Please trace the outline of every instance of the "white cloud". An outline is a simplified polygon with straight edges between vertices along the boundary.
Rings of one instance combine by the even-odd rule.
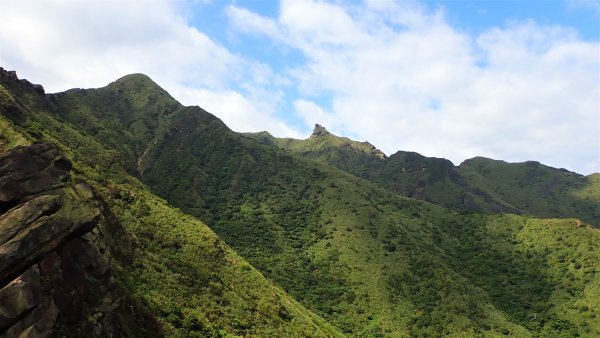
[[[220,117],[226,125],[235,130],[240,132],[270,130],[275,136],[282,137],[300,137],[299,133],[285,124],[272,118],[272,117],[263,113],[262,108],[270,106],[273,102],[264,102],[259,99],[251,100],[237,92],[231,90],[215,91],[202,89],[178,88],[174,90],[183,100],[191,105],[195,102],[202,102],[202,108],[208,111],[218,111]]]
[[[234,15],[230,17],[241,31],[261,33],[302,52],[308,61],[287,71],[298,84],[298,88],[305,97],[295,101],[296,112],[308,125],[316,122],[329,123],[346,134],[369,140],[389,154],[401,149],[418,151],[426,155],[450,158],[456,163],[478,154],[511,161],[538,160],[547,164],[587,173],[600,170],[600,46],[598,42],[583,42],[574,30],[558,26],[544,26],[533,21],[513,22],[505,27],[492,28],[478,36],[471,36],[450,26],[445,19],[443,9],[429,10],[415,2],[370,1],[363,5],[344,5],[314,1],[283,0],[279,17],[273,20],[245,11],[244,16]],[[331,93],[330,106],[319,106],[307,98],[319,93]]]
[[[147,74],[183,103],[200,105],[223,119],[235,130],[261,130],[267,127],[278,133],[291,132],[290,128],[273,117],[276,107],[263,104],[269,95],[262,93],[257,88],[276,80],[267,66],[243,59],[187,23],[185,12],[192,4],[166,1],[22,1],[3,1],[0,25],[0,66],[17,70],[19,76],[44,85],[48,92],[62,91],[74,87],[101,87],[126,74],[138,72]],[[201,101],[191,101],[190,98],[211,100],[206,105]],[[219,96],[223,107],[212,104]],[[263,122],[262,127],[249,121]],[[233,116],[245,116],[231,120]],[[228,98],[234,99],[230,104]]]
[[[225,11],[227,15],[236,29],[249,33],[262,34],[278,40],[283,38],[276,23],[268,19],[254,13],[244,8],[233,5],[228,5]]]
[[[305,125],[309,126],[317,124],[325,124],[332,130],[338,129],[338,125],[337,121],[333,119],[333,114],[324,110],[324,109],[313,102],[305,100],[300,99],[293,102],[293,103],[296,114],[301,117],[305,124]]]

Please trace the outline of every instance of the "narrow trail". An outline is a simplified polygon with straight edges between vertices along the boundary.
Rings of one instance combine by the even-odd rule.
[[[151,148],[152,142],[150,142],[147,146],[144,151],[138,159],[136,163],[137,164],[136,166],[137,172],[140,177],[143,177],[143,173],[142,162],[144,158],[147,154],[148,152]]]

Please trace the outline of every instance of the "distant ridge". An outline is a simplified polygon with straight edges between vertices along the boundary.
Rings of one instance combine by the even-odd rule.
[[[446,159],[426,157],[414,152],[399,151],[388,157],[368,142],[359,142],[333,135],[322,125],[316,124],[311,136],[305,140],[285,139],[276,138],[265,132],[242,134],[262,143],[276,146],[290,153],[322,161],[333,165],[356,176],[369,180],[389,190],[402,195],[424,200],[463,212],[471,212],[529,214],[541,217],[577,217],[600,228],[600,183],[593,179],[594,175],[586,177],[566,170],[553,168],[534,161],[515,163],[477,157],[466,160],[458,166]]]

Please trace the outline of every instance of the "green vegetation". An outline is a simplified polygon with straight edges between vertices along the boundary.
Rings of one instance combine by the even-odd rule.
[[[20,133],[15,129],[11,122],[3,118],[0,118],[0,152],[4,152],[13,148],[17,146],[30,144],[29,140]]]
[[[586,177],[563,169],[555,169],[533,161],[521,163],[510,163],[478,157],[461,163],[459,170],[463,176],[468,180],[470,185],[478,189],[488,191],[499,198],[528,212],[539,217],[575,217],[600,228],[600,187],[597,174]]]
[[[122,229],[114,229],[108,235],[121,258],[112,262],[118,280],[132,296],[140,300],[156,317],[169,337],[217,337],[240,336],[281,337],[333,337],[341,335],[336,329],[291,298],[283,290],[267,280],[200,221],[172,207],[165,201],[155,196],[140,182],[126,173],[119,161],[120,153],[44,110],[44,106],[26,99],[24,94],[22,102],[15,105],[12,111],[22,125],[9,129],[22,139],[27,139],[26,135],[56,143],[73,159],[77,178],[89,182],[106,203],[106,211],[115,218],[111,222],[122,225]],[[13,126],[3,113],[0,117],[0,125]],[[122,261],[128,262],[127,266],[118,265]]]
[[[462,212],[468,212],[530,214],[539,217],[575,217],[600,228],[600,180],[596,174],[587,177],[562,169],[555,169],[535,162],[509,163],[477,157],[466,161],[456,168],[448,159],[428,158],[416,153],[399,151],[387,158],[367,142],[358,142],[334,135],[326,131],[323,127],[317,126],[312,136],[305,140],[284,139],[276,138],[265,132],[242,134],[261,143],[276,146],[290,153],[322,161],[354,175],[366,179],[400,195],[421,199]]]
[[[17,146],[30,144],[30,141],[16,129],[12,122],[0,115],[0,152],[4,152]],[[0,84],[0,106],[3,112],[6,112],[10,109],[14,109],[16,103],[13,96]]]
[[[168,336],[185,337],[217,337],[231,335],[274,337],[321,336],[337,336],[336,331],[321,319],[308,311],[281,290],[270,283],[254,268],[236,254],[208,228],[196,219],[173,208],[147,191],[128,184],[116,184],[110,181],[101,192],[118,219],[124,224],[135,245],[132,263],[126,275],[126,282],[135,296],[140,298],[153,313],[157,315]]]
[[[575,219],[538,219],[525,216],[463,213],[401,195],[410,195],[465,211],[465,201],[484,211],[517,211],[516,206],[536,199],[528,194],[508,202],[514,186],[493,186],[491,182],[501,182],[503,175],[473,174],[442,159],[428,159],[414,153],[398,153],[387,159],[370,145],[336,137],[321,128],[307,141],[276,139],[267,134],[239,135],[228,129],[220,120],[200,108],[181,106],[144,75],[127,76],[102,89],[76,90],[44,97],[21,83],[5,82],[6,91],[19,98],[2,120],[32,138],[56,142],[73,159],[78,175],[91,182],[125,229],[131,248],[131,265],[120,270],[121,282],[155,314],[169,336],[314,336],[403,337],[598,336],[600,269],[600,232]],[[590,184],[577,185],[571,196],[593,199],[598,186],[596,176],[588,177]],[[536,182],[523,179],[523,190]]]

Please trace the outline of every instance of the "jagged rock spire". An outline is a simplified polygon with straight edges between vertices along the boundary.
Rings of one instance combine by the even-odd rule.
[[[324,127],[319,124],[315,124],[315,127],[311,136],[312,137],[316,137],[328,135],[330,134],[329,131],[327,131],[325,127]]]

